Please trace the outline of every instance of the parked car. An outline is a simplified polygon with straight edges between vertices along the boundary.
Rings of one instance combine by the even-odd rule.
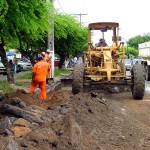
[[[131,59],[124,59],[124,63],[126,67],[126,69],[127,71],[132,69],[132,67],[133,63]]]
[[[23,66],[21,64],[17,64],[17,73],[21,72],[23,70]],[[13,59],[9,59],[8,57],[8,62],[11,60]]]
[[[17,67],[17,73],[23,71],[23,66],[20,64],[18,64]]]
[[[57,67],[58,67],[60,59],[59,57],[55,57],[54,60],[54,66]]]
[[[1,60],[1,57],[0,59],[0,74],[6,75],[7,73],[6,74],[6,69]],[[23,66],[19,64],[17,66],[17,73],[22,71],[23,70]],[[9,60],[8,59],[8,61],[9,61]]]
[[[33,67],[29,59],[25,58],[20,58],[18,61],[18,65],[21,65],[22,66],[24,71],[27,70],[33,69],[31,68]]]
[[[6,73],[6,69],[3,64],[1,60],[1,57],[0,59],[0,74],[5,74]]]

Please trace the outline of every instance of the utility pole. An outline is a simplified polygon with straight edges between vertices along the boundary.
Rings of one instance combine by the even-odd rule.
[[[70,14],[73,15],[79,16],[80,20],[80,27],[82,24],[82,20],[81,19],[83,15],[89,15],[87,14],[83,14],[79,13],[81,14]]]
[[[52,29],[51,33],[48,35],[47,44],[47,50],[48,48],[51,52],[50,53],[52,57],[51,60],[51,77],[53,80],[54,76],[54,13],[52,8],[52,11],[49,13],[52,15],[52,19],[50,19],[50,22]],[[55,0],[50,0],[50,1],[54,7],[53,2]]]

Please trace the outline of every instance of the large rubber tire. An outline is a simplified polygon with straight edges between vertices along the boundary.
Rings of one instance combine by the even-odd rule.
[[[146,68],[146,79],[145,77],[146,81],[150,81],[150,65],[147,65]]]
[[[74,94],[78,94],[79,92],[83,92],[83,82],[84,68],[83,64],[77,64],[74,68],[72,82],[72,93]]]
[[[132,77],[131,79],[133,84],[132,84],[131,88],[133,99],[137,99],[139,100],[143,99],[143,98],[145,91],[145,80],[144,69],[141,64],[137,64],[133,65],[133,67],[131,73]]]

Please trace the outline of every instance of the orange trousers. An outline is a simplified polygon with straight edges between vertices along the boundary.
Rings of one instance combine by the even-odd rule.
[[[40,97],[43,101],[44,100],[47,98],[46,91],[46,81],[39,82],[33,81],[30,86],[30,93],[33,93],[35,89],[37,84],[38,84],[41,91],[40,93]]]

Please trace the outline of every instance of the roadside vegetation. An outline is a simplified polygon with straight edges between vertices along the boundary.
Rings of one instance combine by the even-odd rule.
[[[14,89],[10,84],[9,85],[7,81],[0,81],[0,91],[1,95],[3,93],[9,92],[13,92],[14,90]]]
[[[54,72],[54,75],[57,76],[61,75],[61,73],[64,74],[69,74],[70,72],[70,71],[64,68],[58,69],[56,68]]]
[[[26,72],[22,74],[17,76],[16,80],[19,79],[31,79],[32,77],[32,72],[30,71],[26,71]]]
[[[54,72],[54,76],[59,76],[61,73],[66,74],[70,73],[71,72],[67,69],[63,68],[59,69],[60,68],[55,68]],[[31,79],[32,77],[32,72],[31,71],[27,71],[29,72],[24,72],[26,73],[20,75],[15,79]]]
[[[59,13],[54,9],[52,4],[50,1],[36,0],[28,1],[24,0],[20,1],[20,0],[11,1],[1,0],[0,3],[0,31],[1,29],[0,36],[0,57],[2,58],[2,62],[6,68],[7,74],[7,78],[9,83],[14,83],[13,77],[11,76],[10,69],[6,56],[6,52],[11,48],[16,49],[16,52],[19,52],[26,57],[30,58],[31,62],[34,66],[37,54],[47,49],[47,42],[48,36],[53,30],[50,19],[54,22],[54,43],[55,51],[61,58],[61,62],[59,66],[61,68],[64,61],[66,57],[74,56],[78,54],[83,52],[85,47],[87,46],[87,28],[81,25],[79,21],[74,17],[70,15]]]
[[[134,58],[138,57],[139,53],[138,46],[138,44],[150,41],[150,33],[146,33],[148,34],[138,35],[131,38],[127,41],[127,46],[125,48],[126,54],[128,57],[129,59],[131,55],[133,59]]]

